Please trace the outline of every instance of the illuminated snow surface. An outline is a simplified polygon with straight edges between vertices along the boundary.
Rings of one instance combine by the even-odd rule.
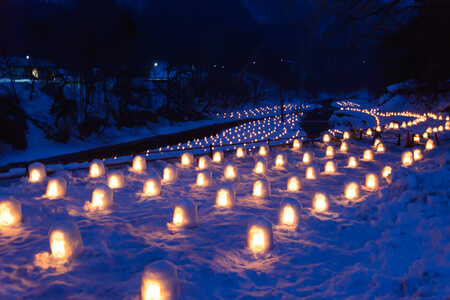
[[[326,144],[304,145],[300,151],[291,150],[291,146],[272,147],[266,158],[269,167],[264,175],[254,173],[255,160],[258,156],[258,147],[249,152],[245,158],[237,158],[233,152],[225,153],[225,161],[236,162],[239,177],[231,181],[224,178],[224,162],[211,164],[213,184],[206,187],[196,186],[197,164],[182,168],[180,159],[150,162],[144,172],[133,172],[130,165],[120,167],[125,179],[125,186],[114,190],[114,204],[111,210],[84,210],[85,202],[92,200],[92,192],[101,183],[105,185],[107,176],[91,178],[87,170],[71,171],[61,169],[56,174],[68,180],[65,198],[52,200],[45,196],[47,181],[33,183],[24,178],[0,182],[0,193],[13,196],[22,203],[23,221],[19,227],[0,229],[0,297],[6,299],[140,299],[141,274],[147,264],[164,259],[177,266],[181,299],[256,299],[333,298],[418,297],[433,296],[440,299],[450,294],[450,223],[450,159],[447,133],[440,134],[442,145],[424,153],[424,158],[405,168],[400,164],[404,147],[386,143],[386,154],[374,152],[374,161],[361,160],[357,169],[346,168],[348,155],[363,155],[363,150],[371,148],[371,139],[352,141],[346,153],[336,150],[335,159],[339,167],[335,174],[324,174]],[[64,220],[78,224],[85,251],[73,261],[64,262],[51,256],[48,234],[51,225]],[[265,217],[273,223],[274,248],[263,253],[255,254],[247,248],[246,231],[248,222],[256,216]],[[191,199],[198,207],[198,226],[192,229],[180,229],[173,225],[174,205],[181,199]],[[179,179],[173,183],[162,182],[162,193],[158,196],[147,196],[142,193],[144,183],[155,171],[163,179],[163,169],[169,164],[178,168]],[[280,203],[284,197],[291,197],[299,201],[303,207],[297,228],[278,225]],[[223,183],[232,184],[236,191],[236,204],[232,209],[214,206],[217,190]],[[365,175],[370,172],[380,173],[385,164],[393,167],[392,184],[381,177],[379,191],[365,188]],[[311,200],[318,190],[327,190],[331,198],[327,213],[318,213],[311,211]],[[306,166],[301,162],[305,150],[312,150],[321,175],[315,180],[305,179]],[[361,197],[349,201],[344,196],[344,184],[349,178],[361,182]],[[265,198],[252,196],[254,181],[266,177],[271,185],[271,195]],[[298,173],[302,182],[300,192],[287,192],[287,178]],[[276,155],[282,151],[287,154],[288,164],[282,168],[274,168]],[[439,123],[436,119],[420,125],[421,130]],[[331,143],[338,149],[341,144]]]

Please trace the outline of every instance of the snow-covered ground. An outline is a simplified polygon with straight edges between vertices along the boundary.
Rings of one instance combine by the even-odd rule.
[[[22,203],[23,221],[18,227],[2,228],[0,234],[0,296],[10,299],[66,299],[139,299],[141,276],[146,265],[164,258],[176,265],[182,299],[253,299],[338,298],[371,299],[377,297],[394,298],[431,296],[440,300],[450,294],[450,220],[449,197],[450,176],[449,133],[445,130],[439,133],[441,146],[426,151],[420,144],[424,157],[409,166],[402,166],[401,153],[407,149],[382,139],[387,149],[386,153],[376,153],[372,162],[362,159],[364,149],[372,149],[372,138],[367,136],[361,141],[352,141],[347,153],[339,151],[340,142],[331,142],[336,150],[337,174],[324,174],[326,144],[304,145],[302,150],[293,150],[290,145],[274,147],[266,158],[269,168],[264,176],[253,172],[258,149],[250,149],[246,158],[238,158],[230,152],[224,158],[237,164],[239,174],[236,180],[224,179],[224,163],[213,163],[211,168],[213,183],[208,187],[196,186],[197,164],[185,168],[176,160],[150,162],[145,172],[136,173],[128,166],[119,168],[124,174],[125,186],[114,190],[114,206],[106,211],[86,210],[94,189],[106,181],[106,177],[90,178],[85,170],[72,171],[60,167],[55,174],[67,179],[67,193],[63,199],[51,200],[45,196],[48,181],[33,184],[24,178],[0,182],[0,194],[14,197]],[[51,225],[63,220],[74,221],[79,227],[85,248],[81,256],[70,262],[61,262],[51,255],[48,235]],[[263,216],[273,223],[274,248],[262,254],[254,254],[246,245],[246,226],[254,216]],[[190,199],[198,205],[198,227],[191,229],[177,229],[172,223],[175,203],[181,199]],[[155,173],[161,176],[166,165],[177,167],[180,179],[173,183],[163,182],[161,196],[145,196],[142,192],[145,180]],[[294,227],[277,224],[280,201],[291,196],[303,205],[298,226]],[[236,206],[230,209],[214,206],[217,189],[224,183],[232,184],[236,191]],[[306,166],[301,161],[306,150],[314,151],[321,174],[317,180],[305,180]],[[386,164],[393,168],[390,185],[382,176],[379,189],[365,188],[365,175],[371,172],[379,174]],[[423,132],[429,127],[434,128],[447,122],[429,114],[427,120],[392,132]],[[318,213],[311,208],[315,192],[326,190],[331,198],[328,212]],[[264,199],[252,196],[254,182],[260,178],[269,179],[272,194]],[[350,178],[362,184],[361,196],[349,201],[344,195],[344,185]],[[287,178],[296,173],[302,178],[302,189],[298,192],[287,192]],[[379,115],[381,126],[392,120],[414,121],[418,116]],[[285,168],[274,168],[277,153],[287,154],[288,164]],[[361,158],[358,168],[346,168],[348,157],[353,154]],[[225,135],[235,139],[250,136],[255,128],[245,128],[239,137],[231,131]],[[375,120],[377,115],[360,111],[357,115],[366,120]],[[342,130],[337,129],[331,132],[339,137]],[[284,128],[280,127],[272,134],[281,134]]]

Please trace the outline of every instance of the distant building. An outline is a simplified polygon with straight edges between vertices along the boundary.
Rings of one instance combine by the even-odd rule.
[[[10,76],[14,79],[29,79],[33,78],[39,80],[52,80],[60,76],[60,69],[56,66],[50,62],[38,59],[34,59],[30,57],[0,57],[0,77],[10,77]]]

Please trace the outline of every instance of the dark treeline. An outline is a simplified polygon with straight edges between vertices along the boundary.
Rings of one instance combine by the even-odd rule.
[[[78,0],[54,2],[2,0],[0,4],[0,55],[3,59],[2,67],[8,69],[8,57],[32,57],[31,63],[38,59],[48,61],[67,71],[62,81],[45,83],[44,91],[55,100],[49,113],[54,117],[54,125],[35,121],[51,138],[64,142],[71,136],[84,139],[94,133],[99,135],[107,126],[139,126],[163,116],[172,121],[202,118],[220,108],[233,108],[262,100],[267,85],[276,90],[281,103],[290,92],[306,91],[309,98],[317,97],[318,90],[339,93],[365,88],[377,95],[382,93],[387,85],[413,78],[424,84],[424,89],[441,87],[448,77],[449,13],[449,4],[444,0],[424,1],[402,25],[391,24],[389,30],[376,28],[368,36],[362,31],[374,22],[370,15],[361,18],[363,25],[345,26],[337,33],[332,32],[347,22],[339,17],[336,7],[301,7],[305,14],[311,17],[299,20],[289,15],[290,22],[272,23],[257,22],[239,0],[170,0],[146,1]],[[148,78],[155,62],[163,62],[168,79],[148,86],[142,79]],[[162,97],[163,103],[157,112],[151,110],[152,100],[157,96]],[[9,102],[20,108],[20,97],[13,87]],[[336,2],[351,7],[362,0]],[[326,19],[316,17],[317,12],[327,11]],[[72,97],[67,94],[69,85],[73,90]],[[286,3],[286,16],[290,12]]]

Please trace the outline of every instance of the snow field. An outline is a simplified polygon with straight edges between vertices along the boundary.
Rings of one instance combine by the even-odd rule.
[[[73,171],[61,170],[55,174],[67,180],[67,190],[64,198],[52,200],[44,196],[49,178],[43,182],[31,183],[26,177],[0,188],[0,194],[13,196],[22,203],[23,221],[20,226],[0,230],[0,295],[10,298],[78,298],[139,299],[142,272],[148,264],[163,259],[177,265],[181,299],[248,299],[261,297],[290,299],[299,297],[314,298],[363,297],[444,296],[450,293],[447,279],[449,275],[449,210],[448,206],[450,161],[447,148],[441,146],[424,153],[424,158],[405,168],[401,166],[400,154],[402,147],[387,145],[385,154],[374,153],[374,160],[361,160],[358,168],[346,168],[348,156],[353,155],[362,156],[364,150],[372,148],[368,140],[360,142],[353,141],[346,153],[336,150],[334,158],[338,166],[336,174],[326,174],[324,170],[326,145],[319,142],[296,151],[287,146],[270,149],[266,159],[268,168],[265,174],[254,173],[258,149],[251,150],[245,158],[237,158],[233,153],[225,154],[225,160],[237,165],[238,175],[234,180],[224,179],[224,163],[212,163],[212,185],[204,187],[196,185],[198,170],[196,163],[188,167],[181,165],[181,160],[170,164],[163,161],[150,162],[145,171],[135,172],[130,166],[118,169],[124,176],[124,187],[114,189],[114,204],[111,210],[85,210],[83,204],[91,199],[93,190],[99,185],[107,183],[107,175],[91,179],[87,170]],[[71,221],[78,225],[85,248],[83,254],[71,262],[62,263],[51,256],[48,233],[51,226],[61,221]],[[255,217],[264,217],[273,223],[273,249],[255,255],[247,246],[247,223]],[[182,199],[193,201],[197,206],[198,226],[193,229],[176,228],[172,223],[175,204]],[[176,166],[180,178],[172,183],[163,182],[160,196],[147,196],[142,193],[144,182],[155,173],[162,177],[164,168],[169,165]],[[295,198],[302,206],[297,228],[278,224],[280,202],[287,197]],[[215,206],[216,193],[221,184],[231,184],[236,192],[235,206],[230,209]],[[381,177],[379,190],[364,187],[367,173],[379,174],[385,165],[393,166],[392,185]],[[307,166],[301,162],[305,150],[313,151],[320,174],[317,180],[305,179]],[[324,189],[330,196],[329,210],[320,214],[311,209],[315,193]],[[271,195],[266,197],[252,196],[254,182],[262,178],[270,181]],[[344,183],[351,179],[361,184],[360,196],[352,200],[345,198]],[[287,178],[297,173],[302,180],[300,192],[287,191]],[[275,168],[275,158],[278,153],[286,153],[288,163],[283,168]],[[340,144],[331,143],[338,149]]]

